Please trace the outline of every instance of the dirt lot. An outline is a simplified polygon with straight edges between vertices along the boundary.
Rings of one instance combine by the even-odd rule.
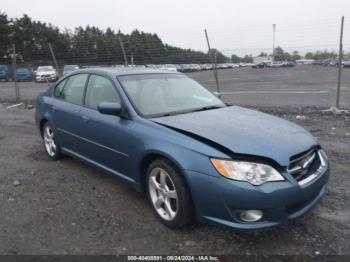
[[[68,157],[56,162],[50,161],[46,155],[34,123],[34,109],[29,110],[22,108],[6,109],[7,104],[0,104],[0,254],[209,254],[350,254],[350,213],[349,209],[350,193],[350,124],[349,115],[336,115],[320,114],[316,108],[307,108],[302,112],[296,109],[290,110],[259,108],[298,123],[304,126],[319,138],[330,158],[332,171],[327,193],[322,202],[311,212],[299,219],[277,228],[255,233],[237,233],[230,230],[198,224],[178,231],[170,230],[158,222],[152,212],[145,195],[137,193],[116,178],[102,174],[94,169]]]

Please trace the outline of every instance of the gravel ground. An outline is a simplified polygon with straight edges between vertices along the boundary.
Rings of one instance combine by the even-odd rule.
[[[313,211],[298,219],[282,226],[264,231],[252,233],[237,233],[230,230],[200,224],[196,224],[177,231],[171,230],[162,225],[154,216],[145,195],[135,192],[125,184],[113,177],[104,174],[71,158],[67,157],[59,161],[50,161],[46,155],[40,138],[34,124],[34,109],[17,108],[7,109],[5,104],[0,104],[0,254],[209,254],[323,254],[350,254],[350,213],[349,209],[350,189],[349,163],[350,159],[350,115],[339,115],[321,114],[317,108],[296,109],[290,110],[278,108],[273,109],[262,107],[258,109],[292,120],[302,125],[319,138],[331,161],[331,175],[327,192],[323,200]]]

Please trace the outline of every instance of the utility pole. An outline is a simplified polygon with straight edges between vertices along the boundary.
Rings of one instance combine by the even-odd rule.
[[[336,104],[336,108],[338,108],[339,110],[340,104],[340,97],[341,81],[342,67],[343,49],[343,36],[344,20],[344,16],[342,16],[341,21],[340,37],[339,50],[338,69],[338,78],[337,87]]]
[[[205,34],[208,47],[208,52],[211,57],[213,69],[215,81],[216,82],[216,86],[219,98],[220,96],[221,98],[220,89],[218,75],[217,71],[216,56],[216,52],[215,50],[215,55],[212,51],[210,45],[209,39],[206,28],[205,30]]]
[[[274,62],[275,58],[275,36],[276,28],[276,24],[273,24],[273,41],[272,56],[272,62]]]
[[[49,47],[52,57],[56,70],[58,76],[60,76],[59,71],[59,70],[56,58],[52,47],[51,43],[47,44],[49,45]]]
[[[13,76],[15,90],[15,94],[16,102],[19,102],[20,100],[20,92],[19,87],[17,81],[17,77],[16,73],[17,69],[17,65],[16,63],[17,57],[15,44],[14,43],[12,47],[13,51],[12,58]]]
[[[118,35],[119,43],[120,43],[120,47],[121,47],[124,59],[125,66],[128,66],[128,63],[126,54],[122,40],[120,36],[121,35]]]

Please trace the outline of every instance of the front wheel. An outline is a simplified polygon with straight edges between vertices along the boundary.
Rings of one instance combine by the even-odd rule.
[[[49,122],[46,122],[43,127],[42,134],[45,149],[49,157],[53,160],[57,160],[59,159],[61,155],[60,148],[59,144],[58,144],[55,136],[55,132],[53,128],[50,124]]]
[[[188,189],[183,177],[171,163],[164,159],[157,159],[149,167],[147,173],[147,190],[149,199],[155,212],[155,213],[162,223],[171,228],[180,228],[188,224],[193,221],[194,210],[189,190]]]

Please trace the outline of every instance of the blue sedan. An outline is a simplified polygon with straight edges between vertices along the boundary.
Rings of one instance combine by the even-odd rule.
[[[20,68],[16,70],[16,80],[19,81],[32,81],[34,78],[34,73],[32,69],[28,68]]]
[[[100,68],[77,70],[65,76],[38,97],[36,111],[36,123],[42,137],[47,154],[51,159],[56,160],[63,154],[74,157],[107,173],[118,177],[140,192],[146,191],[155,214],[163,224],[172,228],[179,228],[196,220],[217,225],[222,225],[239,230],[252,230],[270,227],[298,217],[312,209],[324,195],[329,173],[328,159],[317,140],[303,128],[285,120],[260,112],[226,104],[199,84],[181,73],[160,70]]]

